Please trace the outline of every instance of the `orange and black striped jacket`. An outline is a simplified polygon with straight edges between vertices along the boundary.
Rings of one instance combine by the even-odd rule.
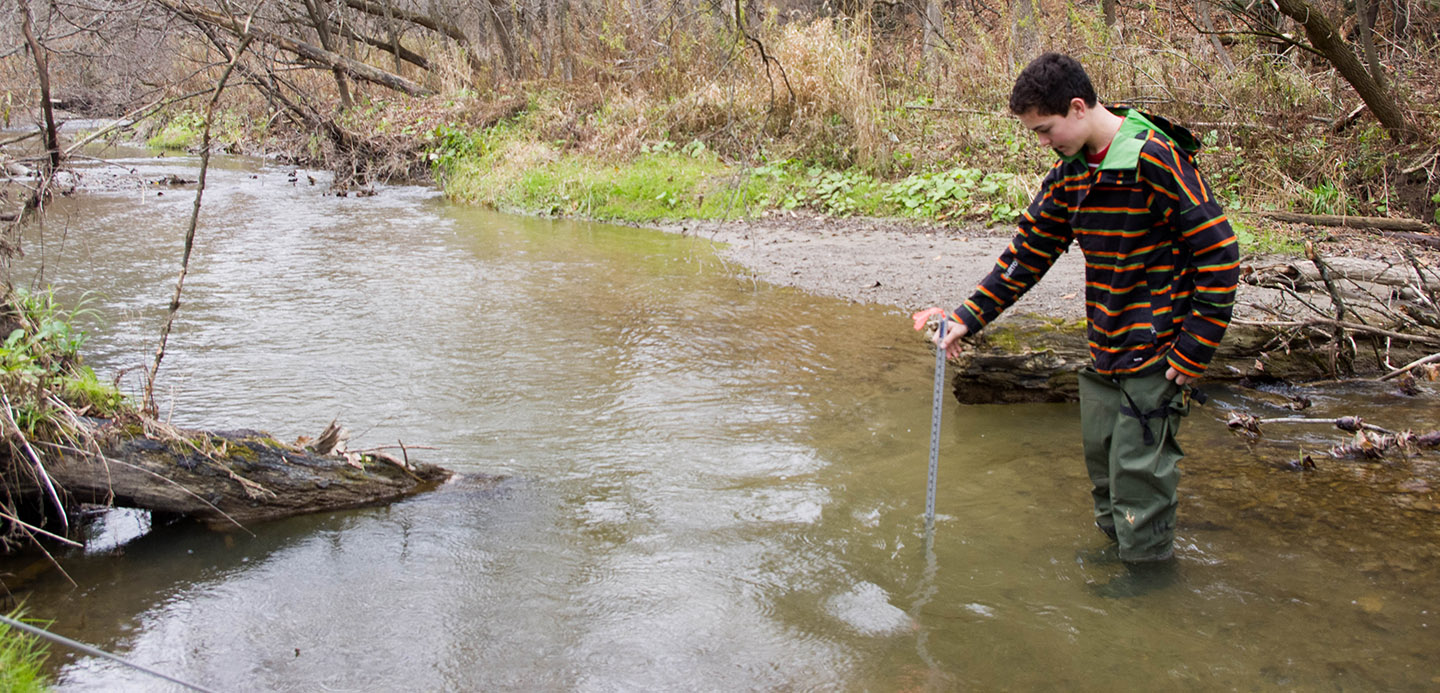
[[[1091,171],[1082,153],[1055,163],[1019,224],[1018,235],[955,316],[974,335],[1036,283],[1075,240],[1084,254],[1089,346],[1096,371],[1114,377],[1147,374],[1169,367],[1196,378],[1204,373],[1231,319],[1238,277],[1239,247],[1220,204],[1190,159],[1199,145],[1187,130],[1132,109],[1111,108],[1125,119],[1099,168]]]

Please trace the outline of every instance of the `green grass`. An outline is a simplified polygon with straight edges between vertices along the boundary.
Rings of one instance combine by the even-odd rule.
[[[551,215],[640,222],[687,219],[711,219],[745,214],[765,195],[765,183],[740,174],[702,146],[657,147],[622,163],[612,163],[575,153],[566,153],[546,143],[536,141],[509,126],[498,126],[487,132],[445,135],[431,154],[446,194],[454,200],[482,204],[503,209]]]
[[[17,632],[7,625],[0,622],[0,693],[38,693],[50,690],[49,679],[43,672],[43,666],[48,654],[46,646],[35,637],[21,632]],[[10,614],[11,618],[19,620],[18,612]]]
[[[187,151],[199,147],[202,141],[204,128],[204,114],[196,111],[182,111],[171,116],[160,129],[146,140],[146,145],[152,148],[174,151]],[[222,110],[216,114],[211,133],[212,142],[232,144],[260,134],[255,132],[247,136],[243,118],[237,113]]]
[[[429,156],[449,198],[511,211],[644,223],[685,219],[739,218],[766,210],[808,209],[835,216],[894,216],[929,221],[963,218],[990,223],[1009,224],[1028,203],[1025,176],[960,168],[913,174],[890,182],[858,168],[838,170],[789,159],[747,168],[726,162],[695,140],[681,147],[667,140],[645,145],[636,156],[614,162],[560,149],[563,143],[544,143],[526,122],[513,122],[474,132],[448,126],[435,129]]]
[[[1239,242],[1242,254],[1248,257],[1260,255],[1304,256],[1304,247],[1302,242],[1269,229],[1257,229],[1235,216],[1230,216],[1229,220]]]
[[[181,151],[187,150],[193,145],[198,145],[202,136],[204,120],[202,115],[194,112],[183,112],[170,119],[152,136],[146,142],[147,146],[158,149]]]

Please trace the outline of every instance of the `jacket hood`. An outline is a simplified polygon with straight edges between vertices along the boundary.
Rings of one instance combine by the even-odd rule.
[[[1192,159],[1202,146],[1200,142],[1188,129],[1174,124],[1162,117],[1144,112],[1135,108],[1123,106],[1106,106],[1107,110],[1125,119],[1113,140],[1100,167],[1101,170],[1132,169],[1138,166],[1139,155],[1148,137],[1149,132],[1159,133]],[[1066,162],[1084,161],[1084,150],[1073,156],[1064,158]]]

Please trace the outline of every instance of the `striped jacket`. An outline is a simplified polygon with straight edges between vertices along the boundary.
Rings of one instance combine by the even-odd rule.
[[[1134,109],[1110,109],[1125,119],[1098,170],[1089,170],[1083,152],[1055,164],[1044,179],[1041,189],[1019,223],[1019,233],[969,299],[956,310],[956,318],[975,334],[1031,288],[1076,239],[1084,255],[1089,346],[1096,371],[1111,376],[1150,374],[1169,366],[1193,378],[1202,375],[1220,343],[1231,317],[1238,276],[1238,244],[1224,213],[1190,159],[1198,144],[1188,131]]]

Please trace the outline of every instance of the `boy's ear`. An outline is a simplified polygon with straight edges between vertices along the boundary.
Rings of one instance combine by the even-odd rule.
[[[1073,113],[1080,117],[1084,117],[1089,108],[1084,99],[1077,97],[1071,99],[1069,106],[1070,113]]]

